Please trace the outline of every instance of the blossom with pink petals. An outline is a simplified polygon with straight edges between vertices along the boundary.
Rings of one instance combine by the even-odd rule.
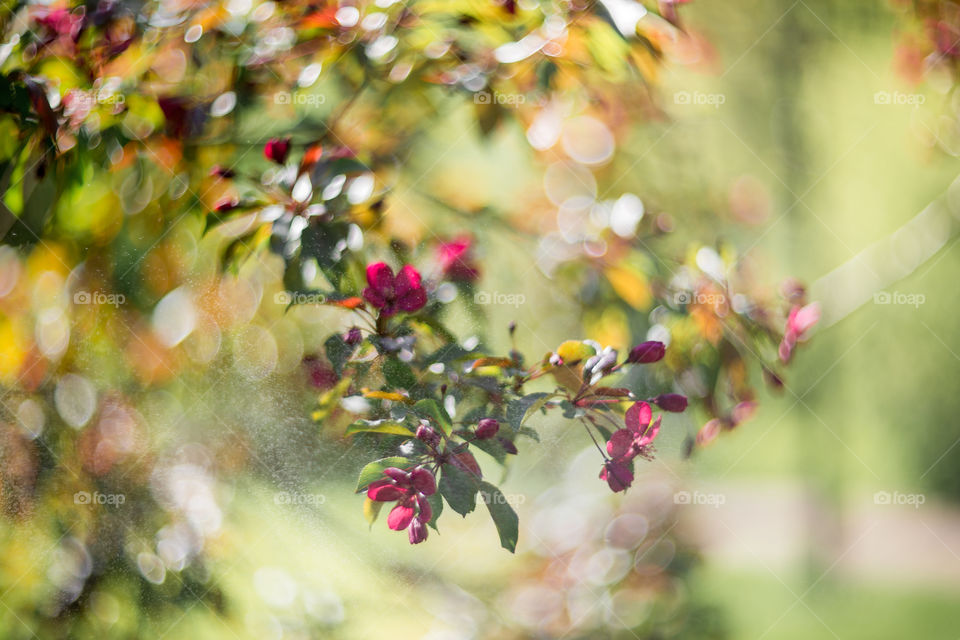
[[[600,478],[606,481],[614,492],[622,491],[629,487],[633,480],[632,460],[639,455],[647,457],[649,447],[659,432],[661,421],[659,415],[654,421],[651,406],[645,402],[637,402],[628,409],[625,415],[625,428],[620,429],[612,434],[606,448],[610,458],[604,465]]]
[[[272,138],[264,145],[264,155],[267,159],[279,164],[284,164],[289,153],[291,144],[289,138],[279,139],[281,138]]]
[[[479,276],[479,271],[473,259],[472,252],[473,240],[468,236],[461,236],[452,240],[441,242],[438,248],[438,259],[443,276],[451,281],[474,282]]]
[[[372,305],[380,310],[381,315],[389,316],[399,312],[414,312],[424,307],[426,303],[426,293],[421,283],[420,273],[410,265],[406,265],[395,275],[390,267],[382,261],[368,265],[366,274],[369,287],[363,290],[363,297]]]
[[[820,305],[815,302],[804,306],[796,305],[790,310],[786,324],[784,336],[779,346],[778,354],[781,360],[786,363],[791,359],[792,353],[798,341],[802,340],[806,333],[820,320]]]
[[[374,502],[398,502],[389,514],[387,520],[388,527],[396,531],[408,530],[410,544],[417,544],[427,539],[427,524],[432,518],[432,509],[426,497],[436,493],[437,487],[434,475],[422,466],[409,471],[391,467],[384,470],[385,477],[370,484],[367,490],[367,497]]]

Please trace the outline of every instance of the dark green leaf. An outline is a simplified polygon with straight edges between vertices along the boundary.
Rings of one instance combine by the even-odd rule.
[[[353,351],[353,347],[345,343],[341,335],[333,334],[324,342],[326,355],[332,366],[335,372],[338,376],[342,375],[343,368]]]
[[[436,492],[432,495],[426,497],[432,509],[432,518],[429,522],[428,525],[435,530],[438,531],[437,522],[439,517],[443,510],[443,501],[440,492]]]
[[[529,394],[521,398],[511,401],[508,405],[506,411],[506,418],[508,422],[514,429],[519,430],[528,412],[532,408],[535,410],[543,406],[551,398],[553,394],[539,392]]]
[[[449,435],[452,431],[452,421],[444,408],[435,400],[427,398],[419,401],[414,406],[414,410],[422,416],[430,419],[435,423],[442,428],[445,433]]]
[[[409,390],[417,385],[417,379],[409,365],[402,362],[394,356],[389,356],[383,364],[383,372],[387,381],[392,387]]]
[[[497,529],[502,547],[514,553],[518,539],[519,520],[517,514],[509,504],[506,498],[498,488],[488,482],[479,482],[479,488],[480,494],[485,503]]]
[[[438,485],[440,493],[454,511],[463,516],[473,511],[476,505],[476,495],[478,488],[478,483],[476,478],[470,474],[450,464],[443,464],[441,475]]]

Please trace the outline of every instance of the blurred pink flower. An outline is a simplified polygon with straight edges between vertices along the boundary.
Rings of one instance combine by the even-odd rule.
[[[267,159],[279,164],[284,164],[290,151],[290,138],[283,139],[277,138],[272,138],[264,145],[264,155]]]
[[[779,346],[779,356],[784,363],[789,362],[797,342],[805,337],[806,333],[820,320],[821,313],[819,304],[815,302],[804,306],[794,306],[789,313],[786,324],[784,336]]]
[[[450,241],[442,241],[438,248],[438,258],[443,275],[447,279],[454,281],[473,282],[479,277],[479,270],[474,261],[472,253],[473,240],[468,236],[460,236]]]

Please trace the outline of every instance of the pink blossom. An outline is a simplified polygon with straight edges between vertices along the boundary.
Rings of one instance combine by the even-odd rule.
[[[821,312],[819,304],[815,302],[804,306],[795,305],[790,311],[786,323],[784,336],[779,346],[778,355],[783,362],[789,362],[797,342],[803,339],[805,335],[820,319]]]
[[[272,138],[264,145],[264,155],[267,159],[279,164],[284,164],[290,151],[290,138],[283,139],[277,138]]]
[[[367,497],[374,502],[398,502],[388,514],[387,523],[389,528],[396,531],[401,531],[409,528],[408,535],[411,544],[417,544],[427,539],[427,530],[425,526],[433,517],[432,509],[426,496],[433,495],[437,489],[435,477],[427,468],[417,467],[409,471],[389,466],[383,472],[385,477],[370,484],[367,489]]]
[[[389,316],[399,312],[414,312],[426,305],[426,293],[421,284],[421,278],[419,272],[410,265],[405,265],[396,276],[388,265],[382,262],[367,265],[367,280],[369,285],[363,292],[363,297],[372,305],[380,310],[381,315]]]
[[[653,421],[652,409],[647,402],[637,402],[628,409],[625,415],[625,428],[618,430],[612,434],[606,448],[610,458],[604,465],[600,478],[606,481],[614,492],[624,491],[633,481],[632,461],[636,456],[645,454],[659,432],[661,421],[659,416]]]
[[[473,240],[468,236],[461,236],[449,241],[441,242],[438,248],[438,260],[444,277],[452,281],[473,282],[479,277],[479,271],[473,260],[472,251]]]

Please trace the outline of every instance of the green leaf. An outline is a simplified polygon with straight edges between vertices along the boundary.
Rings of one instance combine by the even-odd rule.
[[[326,354],[337,376],[342,375],[343,368],[353,351],[353,347],[345,343],[341,335],[335,334],[328,337],[324,344]]]
[[[479,489],[481,497],[484,501],[498,531],[502,547],[513,553],[516,548],[518,537],[519,520],[517,514],[509,504],[503,493],[495,486],[484,481],[479,483]]]
[[[517,430],[518,435],[523,435],[532,439],[536,441],[536,442],[540,442],[540,437],[538,433],[533,429],[529,427],[523,427]]]
[[[429,522],[428,525],[436,531],[439,531],[436,523],[437,523],[439,517],[443,510],[443,501],[440,492],[436,492],[426,498],[432,509],[432,518]]]
[[[397,456],[380,459],[372,462],[364,467],[359,474],[356,492],[364,490],[370,483],[383,477],[383,470],[389,467],[395,467],[402,468],[412,466],[413,462],[409,459],[404,457]]]
[[[395,388],[410,389],[417,385],[417,379],[409,365],[402,362],[394,356],[389,356],[383,364],[383,373],[388,383]]]
[[[388,434],[410,436],[415,435],[410,429],[402,424],[395,422],[382,420],[366,422],[361,420],[348,426],[344,435],[351,435],[357,433],[371,433]]]
[[[495,439],[489,439],[487,440],[473,440],[472,445],[488,454],[496,460],[501,465],[505,463],[506,456],[506,452],[502,445]]]
[[[452,432],[452,420],[443,407],[435,400],[427,398],[419,401],[413,407],[415,412],[432,420],[441,427],[444,432],[448,435]]]
[[[468,473],[450,464],[443,464],[441,474],[438,485],[440,493],[454,511],[463,516],[473,511],[476,505],[476,495],[478,488],[477,479]]]
[[[508,405],[506,411],[506,418],[508,422],[514,429],[519,430],[528,414],[536,411],[543,407],[555,394],[539,392],[529,394],[521,398],[511,401]]]

